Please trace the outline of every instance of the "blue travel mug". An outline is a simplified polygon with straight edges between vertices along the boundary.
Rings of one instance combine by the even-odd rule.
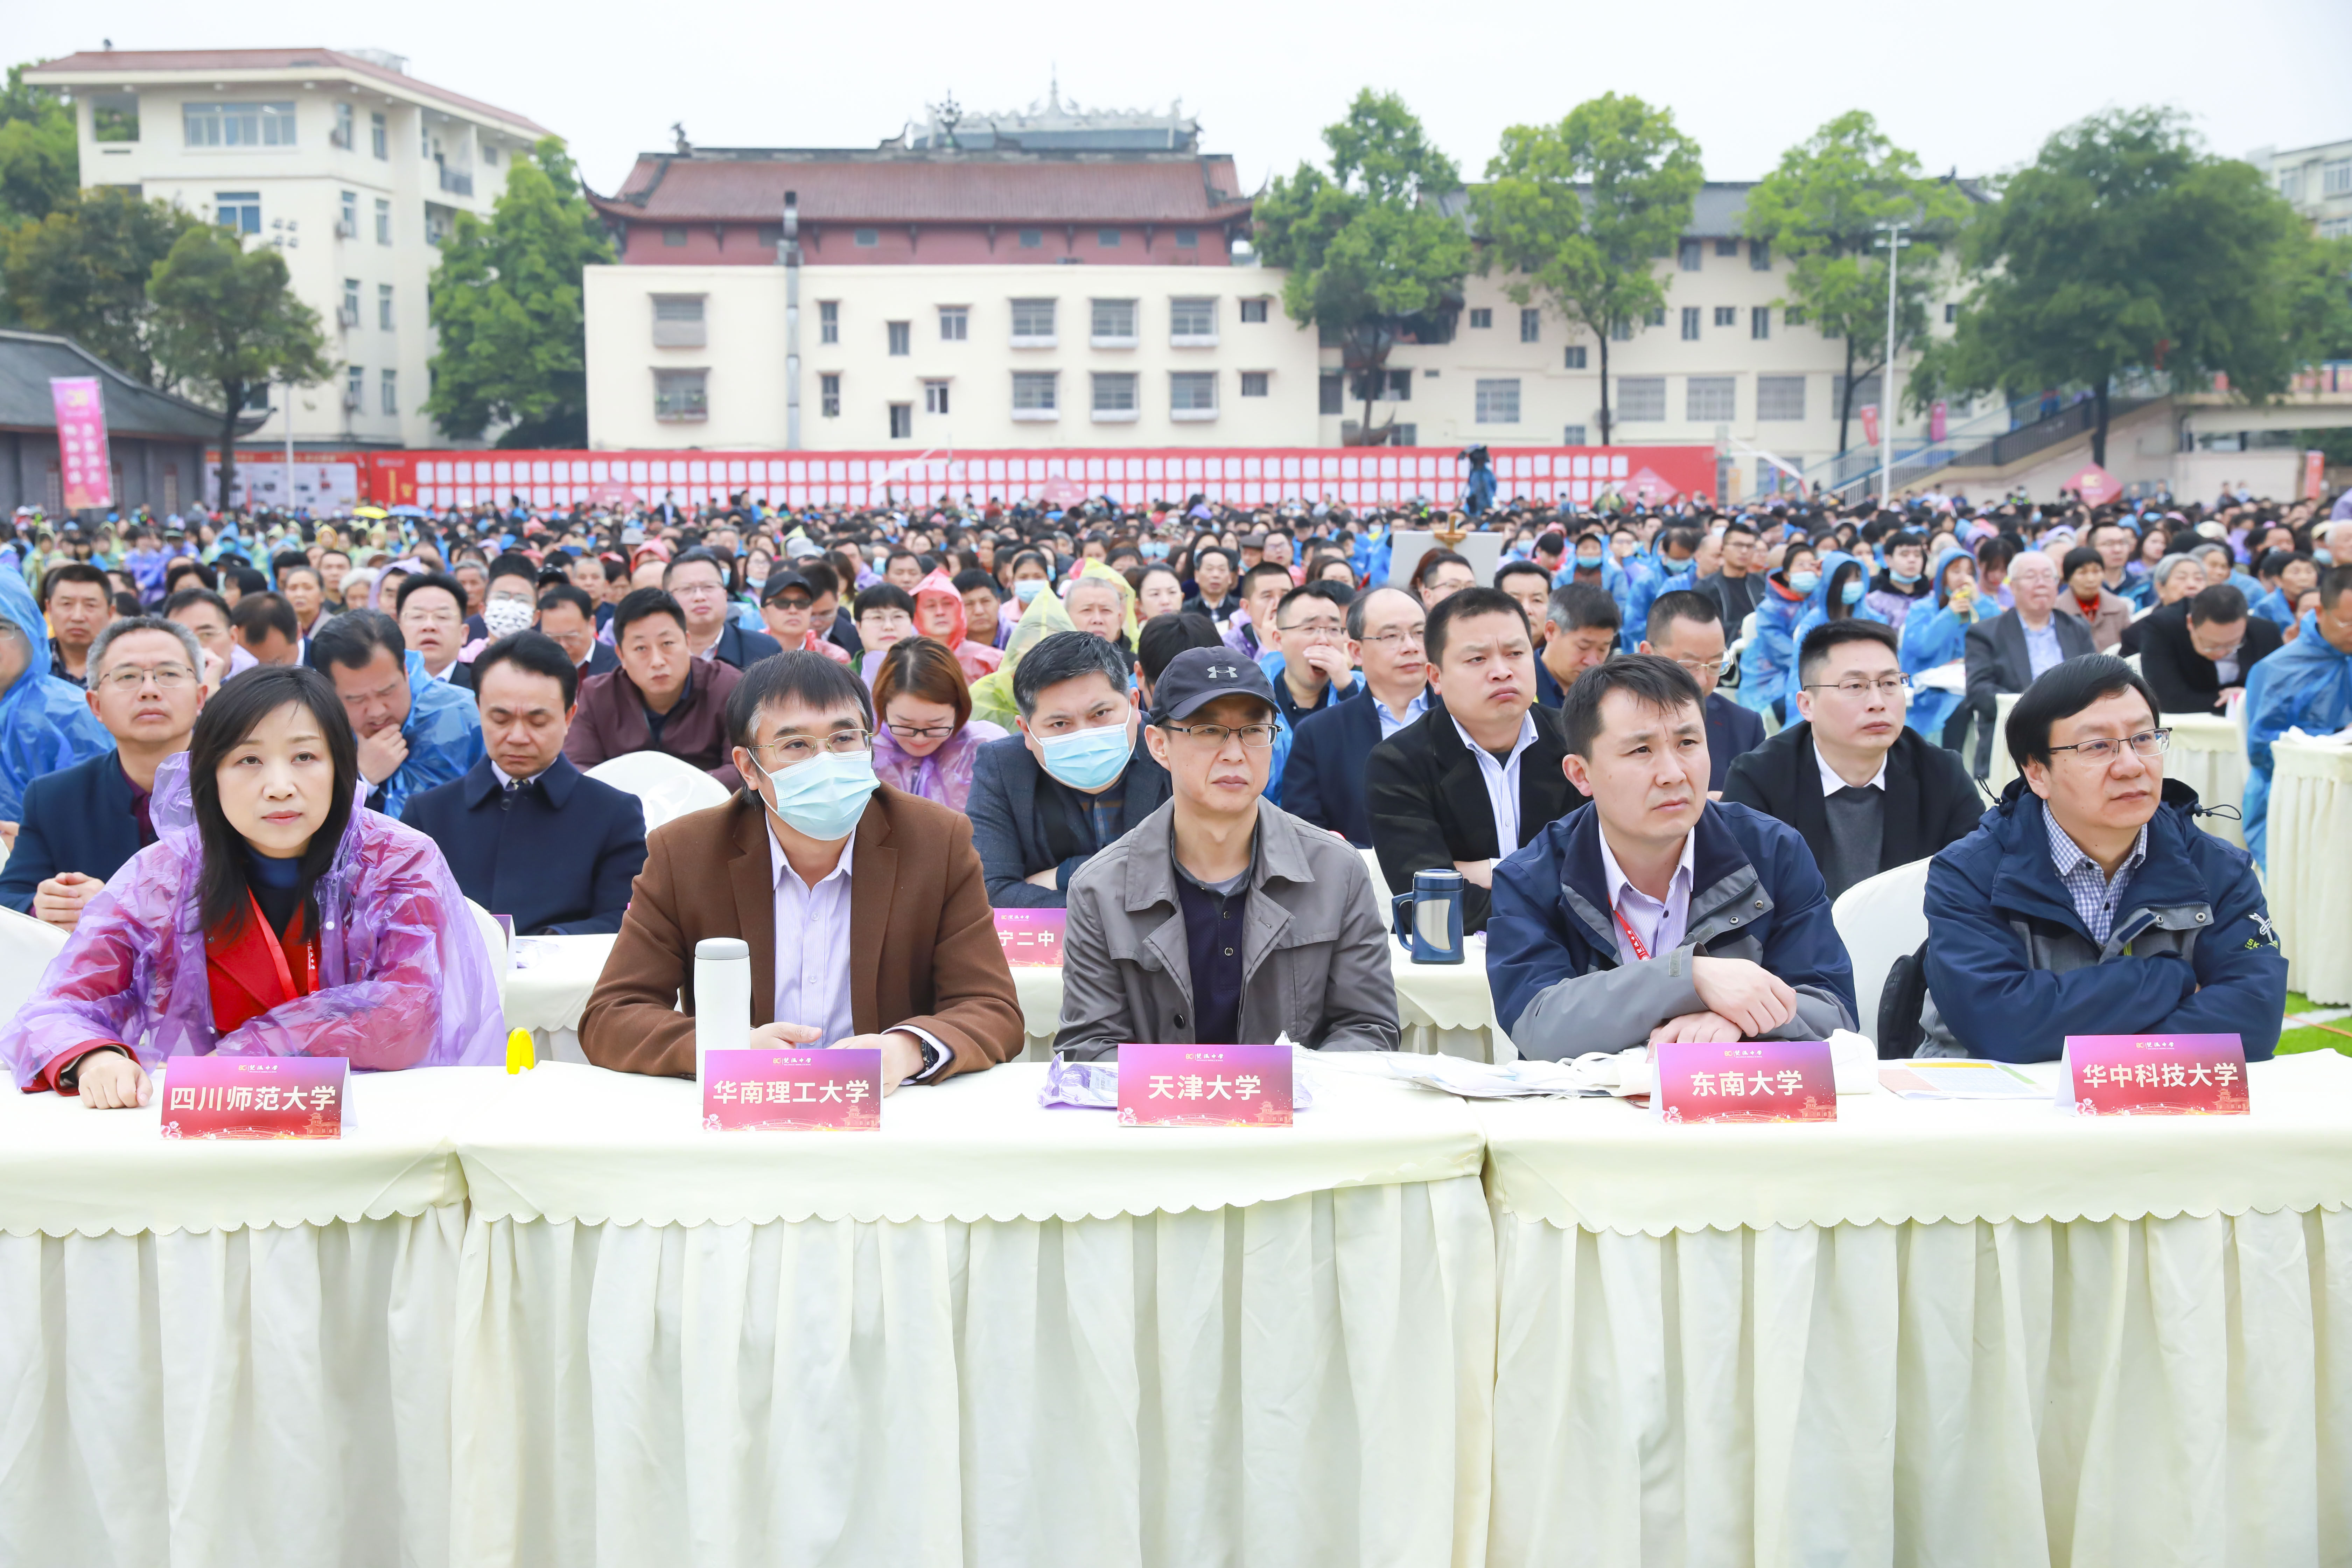
[[[1412,961],[1417,963],[1463,963],[1465,960],[1463,926],[1464,877],[1458,870],[1431,868],[1415,872],[1413,891],[1394,896],[1391,912],[1398,939],[1410,944]],[[1411,904],[1409,922],[1405,906]]]

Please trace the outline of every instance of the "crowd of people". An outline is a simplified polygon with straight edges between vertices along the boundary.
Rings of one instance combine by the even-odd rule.
[[[1526,1057],[1556,1058],[1669,1039],[1814,1038],[1855,1026],[1939,1054],[2049,1060],[2070,1032],[2234,1033],[2260,1058],[2278,1036],[2285,975],[2259,881],[2273,742],[2352,727],[2352,509],[2225,497],[2213,504],[1684,504],[1591,512],[1517,500],[1466,523],[1500,538],[1491,576],[1442,546],[1397,559],[1397,532],[1441,525],[1425,508],[940,504],[912,510],[776,512],[762,503],[331,519],[226,516],[58,525],[21,513],[0,539],[0,902],[69,933],[32,1001],[0,1033],[16,1083],[107,1107],[142,1103],[155,1063],[184,1050],[342,1055],[371,1069],[499,1059],[497,994],[467,899],[530,933],[615,935],[579,1032],[591,1060],[626,1071],[691,1072],[694,943],[738,936],[752,950],[754,1043],[877,1046],[889,1089],[984,1068],[1021,1049],[1021,1019],[992,911],[1067,910],[1061,1050],[1091,1057],[1131,1039],[1393,1048],[1391,914],[1360,850],[1401,893],[1424,870],[1459,873],[1465,930],[1484,933],[1496,1019]],[[1931,856],[1920,994],[1858,998],[1831,900],[1869,877]],[[2168,714],[2240,717],[2251,779],[2242,803],[2204,803],[2164,772]],[[648,833],[638,797],[590,776],[600,763],[650,751],[713,776],[730,800]],[[2215,806],[2241,806],[2250,857],[2198,826]],[[1996,743],[2019,774],[1996,798],[1986,787]]]

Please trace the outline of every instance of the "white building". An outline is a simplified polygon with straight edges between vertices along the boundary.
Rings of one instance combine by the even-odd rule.
[[[2331,143],[2285,151],[2264,147],[2249,153],[2247,159],[2264,173],[2283,197],[2313,224],[2322,238],[2352,236],[2352,139]]]
[[[70,95],[77,114],[83,186],[127,186],[284,251],[295,293],[320,313],[335,374],[331,383],[292,391],[292,435],[299,447],[336,448],[447,445],[422,408],[435,339],[428,321],[427,279],[459,211],[488,216],[512,160],[547,132],[529,120],[408,77],[402,58],[373,50],[84,51],[28,70],[25,79]],[[289,391],[270,388],[271,416],[249,439],[268,447],[286,439]]]

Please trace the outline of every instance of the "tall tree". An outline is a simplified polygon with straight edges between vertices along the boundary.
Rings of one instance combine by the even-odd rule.
[[[1291,178],[1276,177],[1255,206],[1255,240],[1265,263],[1287,269],[1283,300],[1289,318],[1338,340],[1365,408],[1356,444],[1383,446],[1394,432],[1394,416],[1375,428],[1371,405],[1385,386],[1387,355],[1402,331],[1432,325],[1424,320],[1452,307],[1473,258],[1463,226],[1444,212],[1439,199],[1461,187],[1457,165],[1429,142],[1422,125],[1398,96],[1364,89],[1359,92],[1345,119],[1322,132],[1330,155],[1328,174],[1302,162]]]
[[[1886,322],[1888,251],[1879,246],[1878,224],[1908,223],[1908,248],[1896,268],[1896,352],[1927,339],[1929,299],[1948,282],[1945,253],[1967,218],[1969,202],[1952,182],[1922,177],[1916,155],[1891,143],[1866,111],[1842,114],[1782,155],[1777,167],[1748,194],[1744,220],[1746,234],[1790,265],[1786,293],[1778,303],[1804,310],[1824,335],[1843,339],[1845,368],[1839,410],[1839,453],[1846,451],[1857,384],[1889,363]]]
[[[488,222],[461,212],[429,285],[431,316],[439,336],[426,411],[452,436],[474,439],[493,423],[507,425],[498,445],[508,447],[581,447],[587,444],[583,273],[585,266],[612,260],[610,245],[561,141],[549,136],[514,163]]]
[[[9,67],[5,90],[0,90],[0,231],[43,218],[70,199],[79,185],[78,140],[72,109],[47,89],[26,85],[21,79],[25,66]]]
[[[197,219],[161,200],[144,200],[125,187],[102,185],[52,211],[44,220],[0,233],[0,279],[10,315],[26,328],[67,335],[114,366],[150,384],[164,384],[152,351],[152,314],[147,292],[150,277],[183,233],[197,225]]]
[[[1499,263],[1514,275],[1505,292],[1523,305],[1540,296],[1567,321],[1592,331],[1600,346],[1601,445],[1610,444],[1614,423],[1610,391],[1610,342],[1663,306],[1667,284],[1655,263],[1670,254],[1687,226],[1703,177],[1697,143],[1675,128],[1671,112],[1612,92],[1578,105],[1558,125],[1510,127],[1486,170],[1488,184],[1471,195],[1486,267]]]
[[[2092,459],[2105,463],[2112,385],[2127,370],[2161,370],[2181,387],[2206,385],[2215,373],[2226,374],[2232,392],[2259,402],[2281,392],[2326,330],[2325,291],[2310,286],[2318,242],[2253,165],[2205,153],[2178,111],[2152,108],[2103,112],[2052,135],[2033,163],[2001,182],[1999,203],[1981,211],[1964,234],[1961,249],[1976,283],[1953,339],[1931,356],[1930,373],[1960,392],[2069,384],[2089,387],[2095,404]]]
[[[218,226],[198,225],[184,232],[154,270],[149,287],[154,310],[154,353],[170,379],[218,393],[223,416],[220,497],[224,505],[234,489],[236,425],[250,391],[275,382],[304,386],[325,380],[330,373],[318,313],[290,293],[284,258],[274,247],[244,248],[238,237]]]

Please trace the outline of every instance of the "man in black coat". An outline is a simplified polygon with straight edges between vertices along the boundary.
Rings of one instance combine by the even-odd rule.
[[[401,820],[435,839],[465,896],[489,912],[511,916],[517,934],[602,934],[617,932],[646,853],[645,818],[637,797],[584,775],[562,752],[577,691],[576,667],[562,647],[541,632],[527,631],[492,644],[474,663],[487,755],[456,781],[421,792],[406,802]]]
[[[1374,747],[1420,717],[1429,704],[1423,642],[1425,614],[1415,595],[1385,586],[1359,595],[1348,609],[1349,653],[1364,676],[1346,700],[1306,718],[1297,727],[1282,784],[1283,808],[1318,826],[1339,832],[1358,848],[1371,847],[1374,843],[1366,785],[1366,764]]]
[[[1958,754],[1928,741],[1905,723],[1905,688],[1895,632],[1884,625],[1850,619],[1825,623],[1808,633],[1799,652],[1799,711],[1804,718],[1733,763],[1723,798],[1772,816],[1796,830],[1811,850],[1832,898],[1866,878],[1933,855],[1974,830],[1987,807]]]
[[[2189,598],[2154,610],[2142,622],[2140,642],[2141,674],[2157,696],[2159,713],[2226,713],[2222,693],[2234,689],[2242,691],[2252,667],[2283,647],[2283,630],[2267,617],[2251,615],[2242,590],[2227,583],[2209,586]]]
[[[1472,933],[1486,927],[1495,863],[1522,847],[1580,800],[1567,781],[1563,764],[1568,750],[1557,710],[1537,706],[1533,636],[1521,605],[1498,589],[1473,586],[1450,595],[1429,612],[1425,643],[1438,697],[1418,721],[1375,746],[1367,760],[1367,789],[1373,842],[1388,885],[1399,893],[1412,889],[1417,870],[1458,868],[1465,877],[1464,930]]]

